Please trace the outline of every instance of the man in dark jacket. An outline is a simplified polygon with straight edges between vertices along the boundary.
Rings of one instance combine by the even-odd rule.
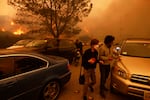
[[[92,86],[96,83],[96,80],[95,71],[98,55],[98,51],[96,49],[98,46],[99,41],[96,39],[92,39],[91,42],[91,48],[87,49],[84,53],[82,57],[82,65],[84,69],[85,81],[83,89],[83,100],[87,100],[88,99],[87,96],[88,86],[92,92],[94,91]]]

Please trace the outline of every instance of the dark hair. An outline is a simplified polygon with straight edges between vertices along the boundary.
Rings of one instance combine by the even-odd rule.
[[[90,45],[97,45],[99,42],[100,41],[96,39],[92,39]]]
[[[111,35],[107,35],[104,40],[105,45],[106,44],[110,43],[115,40],[115,37]]]

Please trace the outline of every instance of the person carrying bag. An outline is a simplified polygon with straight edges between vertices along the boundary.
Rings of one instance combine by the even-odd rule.
[[[91,45],[90,43],[91,47],[89,49],[85,50],[85,51],[82,57],[82,65],[84,69],[83,72],[84,78],[83,93],[83,100],[87,100],[88,98],[87,94],[88,90],[88,88],[92,91],[90,92],[94,92],[93,86],[96,82],[95,70],[96,66],[98,59],[97,61],[98,56],[98,52],[97,50],[99,41],[96,39],[92,39],[91,41]],[[81,76],[83,77],[82,74]],[[82,78],[81,79],[82,81]]]

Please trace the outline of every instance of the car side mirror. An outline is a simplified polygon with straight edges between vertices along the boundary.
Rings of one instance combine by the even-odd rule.
[[[115,49],[115,50],[118,55],[120,55],[121,51],[121,47],[117,46]]]
[[[116,48],[115,48],[117,52],[121,51],[121,48],[117,46]]]

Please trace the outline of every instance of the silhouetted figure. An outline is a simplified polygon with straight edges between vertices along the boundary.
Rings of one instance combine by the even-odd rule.
[[[83,52],[83,47],[82,42],[77,39],[75,42],[75,43],[77,50],[79,50],[82,56]]]

